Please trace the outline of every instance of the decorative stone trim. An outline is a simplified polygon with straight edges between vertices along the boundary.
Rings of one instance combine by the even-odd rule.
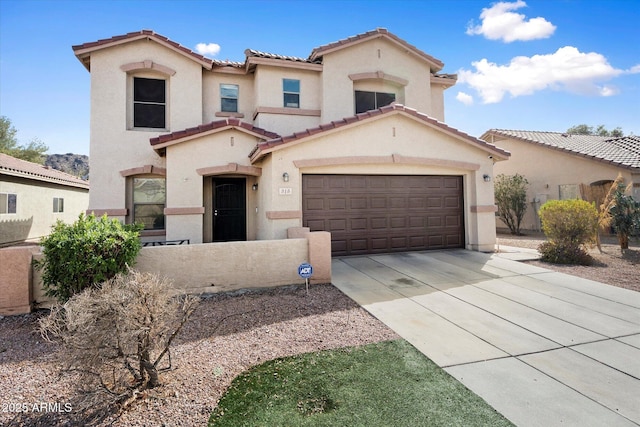
[[[215,166],[197,169],[196,171],[199,175],[204,176],[219,175],[232,174],[236,174],[252,176],[261,176],[263,170],[259,167],[238,165],[237,163],[231,163],[221,166]]]
[[[301,209],[296,211],[268,211],[265,213],[267,218],[270,219],[301,219],[302,217],[302,213]]]
[[[276,107],[268,107],[260,106],[256,108],[253,117],[254,121],[258,114],[262,113],[275,114],[295,115],[304,116],[308,116],[321,117],[321,110],[305,109],[294,108]]]
[[[126,209],[88,209],[86,212],[87,215],[93,213],[97,218],[106,214],[108,216],[127,216],[128,214],[128,209],[124,208]]]
[[[206,208],[202,207],[175,207],[171,208],[164,208],[164,215],[199,215],[204,214]]]
[[[474,163],[453,160],[419,157],[403,156],[398,154],[394,154],[390,156],[359,156],[337,157],[314,159],[293,160],[293,164],[298,168],[325,166],[334,166],[358,164],[409,164],[427,166],[434,166],[467,170],[479,170],[481,165]]]
[[[128,73],[137,71],[150,70],[155,71],[168,76],[172,76],[176,74],[176,71],[169,67],[156,63],[150,60],[146,60],[144,61],[125,64],[120,67],[121,70]]]
[[[495,213],[498,209],[496,205],[475,205],[470,207],[470,211],[473,213]]]
[[[166,168],[163,168],[151,165],[145,165],[140,167],[128,169],[120,171],[120,175],[124,177],[133,176],[133,175],[150,174],[157,175],[166,176]]]
[[[215,117],[228,117],[239,118],[243,118],[246,116],[242,113],[232,112],[216,112],[215,115]]]
[[[379,80],[383,80],[398,84],[398,85],[405,86],[410,82],[408,80],[400,77],[384,73],[383,71],[377,71],[375,72],[370,72],[350,74],[348,77],[353,81],[366,80],[374,79]]]

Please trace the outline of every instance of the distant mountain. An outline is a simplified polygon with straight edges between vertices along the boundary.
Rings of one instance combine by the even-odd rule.
[[[79,177],[84,180],[89,180],[89,156],[69,153],[66,154],[56,154],[46,155],[46,159],[44,165],[64,172]]]

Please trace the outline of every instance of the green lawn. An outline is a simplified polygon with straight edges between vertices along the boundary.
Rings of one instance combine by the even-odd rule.
[[[511,426],[509,421],[404,340],[396,340],[366,346],[305,354],[270,361],[246,371],[236,378],[210,417],[209,426],[446,426]]]

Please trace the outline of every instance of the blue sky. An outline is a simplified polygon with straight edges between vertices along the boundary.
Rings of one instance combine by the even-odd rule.
[[[90,75],[73,54],[70,46],[148,28],[194,50],[199,43],[209,47],[207,57],[243,61],[246,48],[306,58],[314,47],[377,28],[382,27],[445,63],[443,73],[458,73],[458,83],[445,92],[445,117],[447,124],[478,137],[489,128],[560,131],[577,124],[604,125],[610,129],[620,126],[625,133],[640,135],[640,23],[640,0],[512,0],[496,3],[489,0],[409,1],[313,1],[202,1],[0,0],[0,115],[7,116],[18,131],[18,140],[22,145],[37,137],[50,147],[49,153],[68,153],[89,154]]]

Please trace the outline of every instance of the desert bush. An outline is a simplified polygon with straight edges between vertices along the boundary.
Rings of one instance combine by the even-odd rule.
[[[587,248],[595,243],[598,226],[598,213],[594,205],[582,200],[576,199],[572,200],[550,200],[540,208],[539,213],[542,223],[542,228],[548,240],[539,247],[543,261],[566,264],[591,264],[591,258],[588,254]]]
[[[520,174],[510,175],[498,174],[495,179],[494,190],[495,199],[498,210],[498,215],[503,222],[507,225],[513,235],[521,235],[520,231],[521,223],[527,209],[526,192],[528,181]]]
[[[629,248],[629,237],[636,234],[640,233],[640,202],[635,200],[631,195],[627,195],[626,190],[624,184],[620,183],[617,186],[613,195],[612,201],[609,207],[610,222],[618,236],[621,250],[625,250]]]
[[[64,304],[54,307],[50,314],[40,320],[40,330],[44,338],[60,342],[58,354],[63,373],[78,372],[79,394],[84,397],[79,409],[84,408],[95,412],[97,407],[108,411],[125,408],[137,399],[142,392],[160,385],[160,372],[171,365],[169,349],[172,342],[195,309],[198,301],[198,297],[190,296],[175,297],[171,295],[169,284],[155,275],[130,270],[125,274],[120,274],[102,284],[100,288],[89,288],[75,295]]]
[[[134,263],[140,249],[139,234],[141,225],[125,225],[114,219],[109,219],[106,215],[98,219],[92,214],[87,216],[80,214],[78,220],[68,225],[59,220],[52,228],[51,234],[43,238],[40,243],[43,248],[43,260],[36,263],[36,267],[43,270],[43,284],[47,295],[57,298],[62,304],[77,293],[89,287],[96,286],[122,272]]]

